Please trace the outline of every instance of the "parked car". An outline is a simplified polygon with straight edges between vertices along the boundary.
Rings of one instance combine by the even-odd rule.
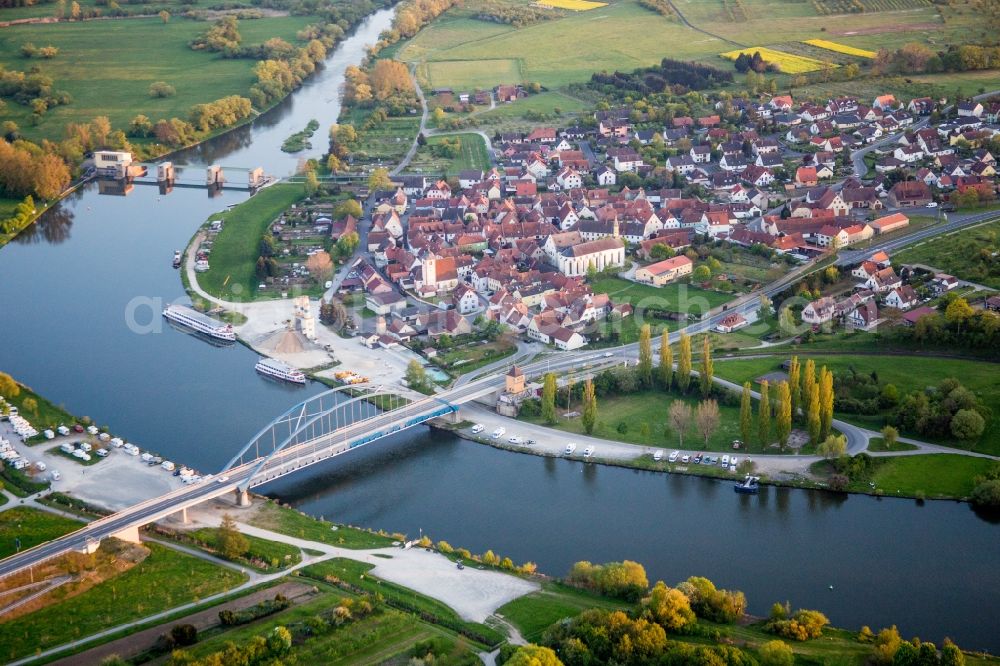
[[[485,428],[482,424],[476,424],[472,427],[471,431],[473,434],[477,434],[482,432]]]
[[[688,463],[690,460],[690,456],[687,454],[686,454],[682,456],[681,461],[683,463]]]
[[[519,436],[516,436],[516,435],[509,438],[508,441],[511,444],[519,445],[523,443],[524,440]]]
[[[669,462],[673,463],[677,461],[680,455],[679,451],[676,450],[672,452],[668,458]]]

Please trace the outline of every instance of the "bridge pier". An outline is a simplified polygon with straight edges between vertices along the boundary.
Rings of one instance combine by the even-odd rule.
[[[112,537],[120,539],[120,540],[136,544],[141,543],[139,532],[139,526],[133,525],[111,535]]]
[[[187,510],[187,506],[178,512],[174,514],[174,518],[183,524],[189,524],[189,520]]]
[[[251,500],[249,490],[242,490],[238,488],[235,490],[236,494],[236,505],[240,507],[247,507],[251,506]]]

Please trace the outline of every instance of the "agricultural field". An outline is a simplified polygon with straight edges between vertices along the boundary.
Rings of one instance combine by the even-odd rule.
[[[486,170],[490,165],[489,155],[483,137],[474,133],[465,133],[450,135],[438,135],[429,137],[426,145],[420,148],[411,164],[410,169],[417,172],[437,174],[442,173],[448,176],[457,175],[460,171],[469,169]],[[439,146],[446,140],[460,142],[460,152],[454,157],[439,156],[434,153],[435,146]]]
[[[471,9],[453,9],[425,28],[398,51],[397,57],[408,62],[433,64],[444,61],[488,61],[479,68],[474,68],[452,83],[456,87],[472,89],[485,83],[490,75],[491,64],[500,59],[519,61],[522,81],[536,81],[550,88],[587,81],[594,71],[619,69],[628,70],[657,63],[664,57],[695,58],[718,52],[726,45],[723,41],[701,35],[693,41],[690,30],[642,7],[632,0],[623,0],[595,10],[573,13],[561,19],[545,21],[521,28],[476,20]],[[505,69],[493,75],[493,86],[509,72]]]
[[[154,120],[173,117],[187,118],[190,106],[237,94],[245,95],[255,80],[252,71],[256,61],[245,59],[227,59],[218,54],[191,50],[187,44],[211,24],[176,17],[166,24],[156,17],[124,20],[106,20],[11,26],[0,31],[0,65],[8,69],[26,70],[35,65],[54,80],[53,89],[67,91],[72,97],[72,104],[51,108],[37,125],[31,125],[29,106],[8,102],[5,117],[18,123],[26,137],[33,140],[63,138],[66,123],[88,121],[101,114],[108,116],[114,128],[125,128],[134,115],[143,114]],[[297,16],[240,21],[239,28],[245,44],[260,43],[272,37],[280,37],[298,46],[296,32],[312,21],[310,17]],[[56,46],[61,51],[54,59],[41,61],[24,58],[19,50],[25,42]],[[162,80],[176,88],[176,95],[164,98],[151,98],[148,92],[149,84]],[[114,57],[109,57],[108,44],[114,44]]]
[[[566,9],[574,11],[586,11],[607,6],[607,3],[590,1],[591,0],[540,0],[539,4],[546,6],[562,9]]]
[[[858,48],[826,40],[818,39],[811,39],[809,40],[803,40],[805,44],[834,52],[863,58],[872,59],[877,55],[876,52]]]
[[[496,60],[454,60],[431,62],[420,68],[424,78],[431,88],[443,88],[448,87],[463,91],[488,90],[499,84],[521,83],[524,79],[518,59],[498,59]]]
[[[778,67],[782,73],[791,74],[799,74],[822,70],[826,66],[824,62],[808,57],[775,50],[765,47],[747,47],[726,52],[719,54],[724,58],[735,61],[741,55],[747,55],[751,56],[759,52],[761,56],[768,64],[772,64]]]

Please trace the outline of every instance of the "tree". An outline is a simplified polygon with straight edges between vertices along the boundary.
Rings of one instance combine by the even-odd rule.
[[[676,377],[677,381],[678,387],[682,393],[686,393],[689,387],[691,379],[692,364],[691,355],[691,342],[689,337],[682,331],[680,334],[678,343],[679,347],[679,357]]]
[[[153,125],[150,119],[146,115],[138,114],[130,121],[129,128],[129,135],[134,137],[143,138],[148,137],[152,134]]]
[[[81,15],[81,8],[79,4],[76,0],[72,1],[70,7],[70,20],[78,20]]]
[[[740,430],[742,439],[744,446],[748,446],[751,436],[752,430],[752,406],[751,383],[747,380],[743,385],[742,389],[740,411]]]
[[[336,247],[341,257],[351,257],[354,253],[360,243],[360,237],[356,231],[352,231],[342,235],[337,241]]]
[[[334,219],[339,220],[351,216],[357,219],[363,216],[363,210],[361,205],[356,199],[347,199],[337,204],[334,209],[333,213]]]
[[[772,640],[762,645],[759,650],[762,666],[792,666],[794,663],[794,656],[790,647],[783,640]]]
[[[330,255],[324,251],[319,251],[307,259],[305,266],[314,279],[321,284],[324,283],[332,277],[333,269],[333,265]]]
[[[801,367],[797,356],[793,356],[790,361],[788,382],[790,391],[792,418],[795,419],[801,408],[802,393],[801,392]]]
[[[169,84],[163,81],[158,81],[151,84],[148,89],[149,97],[160,98],[170,97],[176,94],[176,89]]]
[[[957,438],[961,440],[974,440],[979,438],[982,434],[985,426],[985,422],[983,418],[977,411],[970,409],[959,409],[951,419],[950,428],[952,434]]]
[[[759,314],[762,321],[767,321],[771,314],[772,308],[772,302],[765,292],[761,292],[759,296]]]
[[[700,373],[699,376],[702,396],[706,398],[711,394],[714,374],[714,365],[711,354],[710,338],[706,334],[703,338],[703,344]]]
[[[158,14],[159,17],[164,24],[168,23],[171,17],[169,11],[165,10],[161,10]]]
[[[781,449],[783,450],[787,444],[791,432],[792,422],[791,394],[788,382],[783,381],[778,386],[778,395],[775,413],[775,418],[776,432]]]
[[[827,437],[830,433],[832,423],[834,403],[833,374],[824,366],[821,370],[819,391],[820,409],[820,436],[823,438]]]
[[[369,177],[368,182],[368,187],[371,192],[386,190],[390,189],[393,186],[387,169],[381,167],[375,169]]]
[[[810,442],[815,445],[820,442],[821,428],[820,406],[819,387],[815,384],[813,384],[810,392],[807,409],[807,428],[810,438]]]
[[[877,635],[875,639],[875,645],[873,653],[873,658],[876,664],[887,666],[893,662],[893,659],[902,642],[901,637],[896,626],[894,625],[890,628],[883,628]]]
[[[505,662],[505,666],[563,666],[563,663],[552,649],[531,644],[527,644],[518,648],[516,652]]]
[[[32,397],[25,397],[22,403],[22,410],[26,413],[36,416],[38,415],[38,404],[36,399]]]
[[[769,384],[766,379],[761,381],[760,386],[760,394],[758,406],[758,435],[762,448],[766,448],[769,443],[771,426],[771,406],[769,396]]]
[[[0,395],[6,399],[12,399],[16,397],[20,394],[20,388],[16,381],[7,373],[0,372]]]
[[[707,265],[701,264],[693,271],[692,276],[693,281],[702,282],[708,281],[711,277],[711,271]]]
[[[883,444],[886,450],[891,450],[895,444],[898,438],[898,430],[894,427],[890,425],[887,425],[882,428],[881,432],[883,440]]]
[[[672,350],[669,343],[669,333],[665,328],[661,334],[661,340],[659,352],[659,364],[658,368],[659,374],[659,380],[662,386],[665,390],[669,390],[671,386],[673,377],[673,357]]]
[[[415,359],[411,359],[408,364],[404,376],[404,380],[409,387],[419,391],[425,388],[427,384],[427,375],[426,370],[420,362]]]
[[[642,616],[658,624],[668,631],[677,632],[682,631],[696,622],[695,612],[691,609],[690,600],[680,590],[666,586],[662,581],[658,581],[651,590],[649,594],[641,600],[640,605]]]
[[[706,447],[711,436],[718,428],[720,421],[720,415],[718,405],[715,400],[705,400],[698,404],[695,418],[698,431],[702,435]]]
[[[217,548],[221,555],[227,559],[234,560],[244,555],[249,549],[250,545],[248,539],[240,533],[234,519],[230,514],[227,513],[222,516],[222,522],[217,532]]]
[[[690,406],[686,403],[680,400],[674,400],[671,404],[668,410],[668,418],[672,428],[677,434],[679,438],[679,446],[683,449],[683,438],[684,434],[690,427],[692,416],[692,411]]]
[[[306,173],[304,184],[306,196],[310,197],[316,194],[320,186],[318,178],[314,170],[310,169]]]
[[[846,454],[846,436],[842,435],[834,435],[830,434],[817,448],[817,454],[829,459],[833,459],[841,457]]]
[[[596,424],[597,416],[597,410],[596,393],[592,379],[587,379],[584,385],[582,421],[585,431],[588,435],[592,434]]]
[[[556,375],[550,372],[545,375],[543,380],[542,401],[542,416],[544,421],[549,425],[553,425],[557,422],[555,404],[557,389]]]
[[[795,318],[791,308],[786,306],[787,307],[782,308],[779,317],[779,330],[785,333],[789,334],[794,332],[796,328]]]
[[[963,324],[971,318],[974,313],[973,309],[964,298],[954,298],[948,305],[945,311],[945,319],[950,323],[955,324],[960,335]]]
[[[639,380],[644,387],[648,387],[652,385],[652,361],[651,338],[651,328],[649,324],[643,324],[640,330],[639,337],[639,355],[636,372]]]

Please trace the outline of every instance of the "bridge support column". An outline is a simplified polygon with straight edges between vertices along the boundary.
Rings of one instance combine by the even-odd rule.
[[[452,424],[458,424],[462,420],[459,413],[457,408],[456,410],[449,413],[447,417],[448,422]]]
[[[111,535],[112,537],[120,539],[120,540],[132,543],[140,543],[139,528],[138,526],[130,526],[121,531]]]
[[[249,490],[242,490],[237,487],[236,491],[236,502],[237,506],[242,507],[249,507],[251,504],[251,502]]]
[[[187,510],[187,506],[175,514],[174,515],[175,519],[184,524],[189,524],[189,520]]]

